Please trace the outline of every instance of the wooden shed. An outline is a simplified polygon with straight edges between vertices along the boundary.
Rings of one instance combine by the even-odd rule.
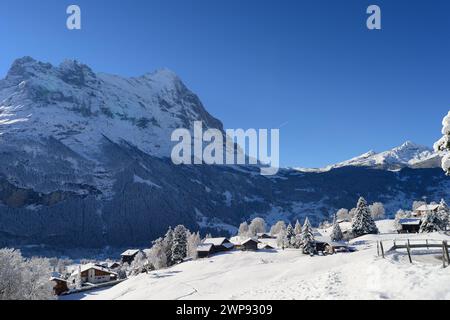
[[[235,245],[236,247],[236,249],[246,251],[254,251],[258,250],[258,246],[259,242],[258,240],[251,238],[249,238]]]
[[[53,284],[53,291],[55,295],[59,296],[69,291],[68,285],[68,281],[59,277],[53,277],[49,279]]]
[[[398,233],[419,233],[422,222],[422,220],[418,218],[406,218],[404,219],[400,219],[399,221],[400,229],[396,231],[398,231]]]

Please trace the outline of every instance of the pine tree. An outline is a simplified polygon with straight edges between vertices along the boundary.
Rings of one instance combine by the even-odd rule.
[[[437,231],[442,231],[442,224],[443,224],[440,218],[439,212],[429,211],[422,222],[420,229],[420,233],[429,233]]]
[[[331,240],[334,241],[342,241],[344,237],[341,229],[336,217],[334,219],[333,226],[331,234]]]
[[[173,243],[173,239],[174,233],[171,227],[170,226],[164,238],[163,243],[163,249],[166,256],[166,262],[167,266],[169,266],[173,265],[172,250]]]
[[[295,232],[293,226],[292,228],[292,224],[289,224],[286,230],[284,244],[285,249],[286,248],[290,248],[294,246],[292,244],[293,238],[295,242]]]
[[[316,252],[316,245],[313,232],[308,218],[306,218],[305,221],[302,231],[301,238],[301,246],[304,254],[314,255]]]
[[[172,261],[175,263],[183,261],[187,256],[187,229],[182,225],[178,225],[174,230],[173,234],[172,253]]]
[[[442,230],[446,231],[449,223],[450,215],[450,210],[446,203],[444,199],[441,199],[441,201],[438,208],[438,215],[440,223],[439,227]]]
[[[373,219],[369,208],[365,199],[361,197],[358,201],[354,216],[352,222],[352,233],[354,237],[357,237],[368,234],[378,234],[378,229]]]
[[[449,154],[450,148],[450,110],[447,115],[444,118],[442,123],[443,127],[442,132],[443,136],[439,141],[435,143],[434,148],[436,152],[445,152],[445,153],[442,160],[442,167],[444,171],[445,171],[447,175],[450,175],[450,152]]]

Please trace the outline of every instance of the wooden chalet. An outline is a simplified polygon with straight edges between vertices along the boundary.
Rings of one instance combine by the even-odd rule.
[[[118,277],[117,273],[113,272],[106,268],[98,266],[94,264],[88,264],[80,267],[80,269],[75,271],[74,272],[71,277],[74,284],[77,276],[78,278],[78,272],[82,271],[81,272],[81,281],[83,284],[86,283],[96,284],[108,282],[117,280]]]
[[[399,227],[398,233],[419,233],[421,225],[422,225],[422,219],[418,218],[405,218],[399,220],[399,224],[400,228]]]
[[[337,252],[348,252],[349,248],[347,244],[343,242],[340,242],[332,241],[331,238],[322,236],[318,236],[316,237],[315,238],[316,246],[316,250],[317,252],[321,252],[324,254],[333,254]]]
[[[246,251],[254,251],[258,250],[258,246],[259,242],[258,240],[251,238],[249,238],[239,243],[235,244],[236,249]]]
[[[66,280],[60,277],[51,277],[50,280],[53,284],[53,291],[55,295],[59,296],[69,291],[69,287],[68,286],[69,282]]]
[[[230,242],[230,240],[224,237],[220,237],[222,238],[208,238],[203,241],[203,244],[211,244],[213,247],[213,253],[228,251],[234,248],[234,244]]]
[[[121,260],[122,264],[126,263],[131,264],[136,256],[140,251],[141,250],[136,249],[130,249],[128,250],[127,250],[121,254]]]
[[[274,239],[277,238],[273,236],[269,233],[257,233],[257,238],[260,239]]]
[[[199,244],[197,247],[197,254],[198,258],[204,258],[209,257],[212,253],[213,255],[213,245],[211,244]]]

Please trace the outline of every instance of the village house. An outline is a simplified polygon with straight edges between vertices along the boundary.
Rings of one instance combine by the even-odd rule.
[[[131,249],[127,250],[121,254],[121,260],[122,264],[129,263],[127,264],[131,264],[134,260],[136,256],[140,251],[139,249]]]
[[[87,264],[82,266],[78,269],[73,272],[71,276],[72,284],[76,284],[76,279],[78,276],[78,272],[81,271],[81,280],[82,284],[87,283],[94,284],[98,284],[117,280],[118,277],[117,273],[113,272],[106,268],[92,264]]]
[[[208,238],[203,241],[204,244],[212,244],[214,253],[226,251],[233,249],[234,245],[234,244],[231,243],[230,240],[224,237],[220,237],[222,238]]]
[[[422,218],[405,218],[399,220],[399,224],[400,228],[399,227],[398,233],[419,233],[422,222]]]
[[[212,253],[213,255],[213,245],[211,244],[199,244],[197,247],[197,257],[200,258],[204,258],[209,257]]]
[[[419,207],[415,210],[413,211],[412,215],[415,217],[419,217],[423,218],[424,217],[428,214],[431,213],[435,213],[438,211],[439,207],[439,205],[437,204],[427,204]]]
[[[315,239],[316,246],[316,250],[317,252],[321,252],[324,254],[334,254],[335,252],[339,252],[343,251],[345,252],[349,251],[348,245],[343,242],[340,242],[332,241],[330,237],[318,236],[316,236]]]
[[[203,243],[197,246],[197,254],[199,258],[204,258],[216,253],[221,252],[232,250],[234,248],[234,244],[230,242],[231,241],[226,238],[222,237],[223,238],[209,238],[205,239]]]
[[[269,244],[267,243],[261,243],[258,245],[258,249],[267,250],[274,250],[275,248]]]
[[[239,243],[236,243],[235,246],[236,249],[246,251],[254,251],[258,250],[258,245],[259,241],[255,239],[251,238],[249,238]]]
[[[269,233],[257,233],[257,238],[260,239],[274,239],[277,238],[273,236]]]
[[[68,281],[58,276],[54,276],[50,278],[50,280],[53,284],[53,291],[55,295],[59,296],[69,291],[68,285]]]

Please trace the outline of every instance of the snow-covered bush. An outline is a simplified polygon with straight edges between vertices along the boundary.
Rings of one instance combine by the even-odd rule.
[[[2,249],[0,252],[0,300],[47,300],[54,299],[52,282],[50,282],[51,272],[51,267],[48,259],[39,258],[25,259],[21,255],[20,251],[11,249]]]
[[[252,220],[249,226],[249,236],[256,236],[258,232],[259,233],[263,233],[266,232],[266,223],[264,219],[257,217]]]
[[[450,175],[450,153],[447,151],[450,151],[450,110],[449,112],[444,118],[442,122],[443,127],[442,132],[443,136],[440,140],[435,143],[434,148],[436,152],[445,152],[445,154],[442,160],[442,167],[445,172],[449,175]]]
[[[369,207],[372,217],[375,220],[380,220],[384,218],[385,216],[385,210],[384,205],[380,202],[376,202],[369,206]]]
[[[361,197],[358,201],[354,216],[352,220],[352,236],[357,237],[368,234],[378,234],[378,229],[373,218],[372,217],[369,208],[365,199]]]
[[[301,236],[301,247],[303,251],[304,254],[314,255],[316,252],[316,243],[314,237],[313,231],[308,218],[306,218],[305,221],[302,231]]]

